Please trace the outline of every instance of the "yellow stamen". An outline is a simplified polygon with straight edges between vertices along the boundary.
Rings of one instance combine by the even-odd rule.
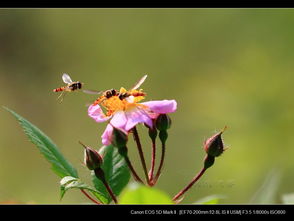
[[[122,93],[128,92],[127,91],[125,88],[121,87],[119,92]]]
[[[120,110],[124,111],[128,111],[138,106],[145,106],[137,103],[145,98],[144,96],[138,96],[138,94],[142,93],[142,90],[132,90],[128,92],[125,88],[121,87],[119,92],[122,94],[124,93],[128,93],[131,95],[127,98],[129,98],[133,95],[133,99],[126,99],[126,98],[121,100],[118,96],[113,96],[109,98],[102,101],[101,104],[101,105],[105,107],[107,111],[106,116],[110,116],[117,111],[121,111]],[[129,100],[132,100],[132,102],[129,102]]]

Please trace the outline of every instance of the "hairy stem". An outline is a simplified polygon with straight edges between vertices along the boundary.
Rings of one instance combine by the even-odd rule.
[[[196,183],[194,182],[197,182],[205,172],[207,168],[203,168],[192,180],[190,183],[177,194],[174,196],[173,201],[176,201],[187,191]]]
[[[141,183],[144,183],[140,177],[139,177],[131,163],[131,162],[128,156],[125,156],[125,160],[133,176],[135,180]]]
[[[81,189],[81,192],[89,199],[96,204],[100,205],[103,204],[99,202],[92,198],[85,190]]]
[[[101,168],[97,168],[99,169],[95,169],[94,171],[97,178],[100,179],[106,188],[108,192],[112,199],[115,203],[116,204],[118,203],[117,199],[108,183],[106,180],[104,172]]]
[[[164,163],[165,153],[166,148],[165,147],[165,142],[162,142],[162,150],[160,162],[158,169],[158,170],[155,177],[153,181],[154,185],[156,183],[158,179],[161,174],[162,168]]]
[[[155,168],[156,154],[156,144],[155,140],[152,140],[152,153],[151,164],[151,168],[149,174],[149,182],[152,186],[154,183],[153,184],[154,173]]]
[[[145,160],[143,151],[139,136],[136,127],[135,127],[131,130],[133,130],[133,134],[135,142],[136,142],[140,158],[144,172],[147,183],[149,184],[149,179],[147,169],[146,162]]]
[[[118,203],[117,199],[112,190],[106,181],[107,180],[102,180],[103,183],[111,197],[115,203],[116,205]]]
[[[127,146],[123,146],[118,149],[119,153],[123,156],[135,180],[141,183],[143,183],[142,179],[139,177],[134,168],[132,165],[132,164],[128,156],[128,150]]]

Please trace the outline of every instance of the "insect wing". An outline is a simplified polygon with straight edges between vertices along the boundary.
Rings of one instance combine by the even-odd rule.
[[[146,79],[147,77],[147,75],[144,75],[131,89],[131,90],[135,90],[139,88],[143,83]]]
[[[64,83],[71,84],[73,82],[69,75],[65,73],[62,75],[62,78],[64,82]]]
[[[84,93],[91,94],[97,94],[95,95],[103,93],[103,91],[89,90],[83,90]]]

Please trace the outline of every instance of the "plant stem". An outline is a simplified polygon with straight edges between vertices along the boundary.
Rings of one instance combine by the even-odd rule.
[[[135,180],[141,183],[144,183],[138,175],[135,170],[131,163],[131,162],[128,156],[126,156],[124,157],[127,164]]]
[[[133,128],[133,133],[134,139],[137,145],[138,150],[140,157],[141,161],[145,176],[147,182],[149,185],[149,179],[147,169],[146,162],[144,156],[143,150],[142,147],[136,127]]]
[[[188,190],[192,187],[195,182],[200,179],[200,178],[205,172],[207,168],[202,168],[202,169],[192,180],[189,184],[176,195],[174,196],[173,201],[177,201],[179,198],[180,197]]]
[[[100,179],[106,188],[108,192],[112,199],[115,203],[116,204],[118,203],[117,199],[108,183],[105,178],[104,171],[100,168],[96,169],[94,171],[97,178]]]
[[[117,199],[112,190],[106,181],[107,180],[102,180],[103,183],[111,197],[115,203],[116,205],[118,203]]]
[[[165,155],[165,150],[166,150],[165,146],[165,142],[162,142],[162,150],[160,162],[158,169],[158,170],[155,177],[153,181],[154,185],[156,183],[158,179],[161,174],[161,171],[163,166]]]
[[[143,183],[143,182],[136,172],[133,166],[132,165],[130,160],[128,156],[128,150],[127,146],[121,146],[123,147],[119,147],[118,150],[121,155],[122,156],[123,156],[135,180],[141,183]]]
[[[81,192],[89,199],[96,204],[100,205],[103,204],[99,202],[92,198],[85,190],[81,189]]]
[[[152,153],[151,164],[151,168],[149,174],[149,183],[152,185],[154,185],[153,180],[155,166],[156,154],[156,144],[155,140],[152,140]]]

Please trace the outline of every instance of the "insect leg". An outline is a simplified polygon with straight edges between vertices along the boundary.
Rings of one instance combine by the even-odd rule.
[[[62,103],[63,101],[64,96],[68,93],[65,93],[65,91],[61,91],[63,92],[58,96],[57,100],[60,99],[60,102],[58,103]]]

